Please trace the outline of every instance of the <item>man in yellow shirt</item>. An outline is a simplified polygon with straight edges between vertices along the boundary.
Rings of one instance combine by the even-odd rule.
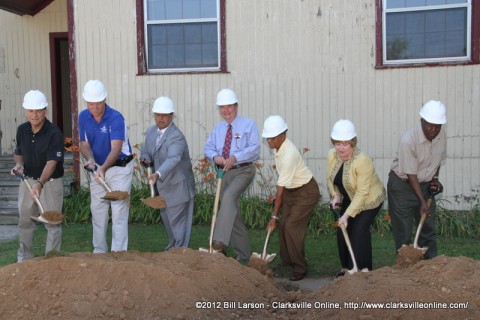
[[[307,262],[305,258],[304,242],[308,227],[308,223],[314,208],[320,199],[320,193],[318,185],[311,172],[305,164],[301,154],[297,148],[286,136],[288,126],[281,116],[275,115],[267,118],[264,123],[262,137],[266,138],[269,148],[274,149],[276,168],[279,176],[277,183],[274,209],[268,227],[273,230],[277,227],[276,223],[279,219],[279,231],[281,266],[293,266],[293,272],[290,278],[291,282],[301,280],[306,276],[308,269]],[[283,214],[279,217],[280,208]]]

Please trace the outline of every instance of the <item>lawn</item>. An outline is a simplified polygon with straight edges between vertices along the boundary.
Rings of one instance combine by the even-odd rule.
[[[306,239],[306,253],[309,264],[309,276],[331,276],[339,269],[339,261],[337,253],[336,239],[334,234],[323,234],[317,235],[309,232]],[[161,224],[146,225],[132,224],[129,227],[129,250],[134,250],[142,252],[161,252],[167,243],[166,234]],[[66,254],[74,252],[88,252],[92,250],[91,244],[92,228],[90,223],[82,224],[78,223],[63,227],[63,234],[62,253]],[[466,256],[480,261],[480,252],[478,248],[478,240],[463,238],[445,238],[441,237],[438,244],[439,255],[456,256]],[[395,256],[393,240],[391,234],[373,234],[372,240],[374,264],[374,269],[395,264]],[[210,226],[193,226],[190,247],[195,250],[201,247],[208,247],[208,239],[210,230]],[[16,262],[16,253],[18,246],[18,240],[0,243],[0,266],[2,266]],[[262,252],[266,234],[265,230],[254,229],[248,232],[252,251]],[[45,229],[38,225],[34,239],[34,255],[39,256],[43,255],[46,235]],[[278,235],[276,231],[271,237],[267,253],[279,253],[278,240]],[[229,250],[226,255],[234,257],[233,251]],[[272,264],[273,266],[279,262],[279,256]],[[106,239],[111,240],[110,229]]]

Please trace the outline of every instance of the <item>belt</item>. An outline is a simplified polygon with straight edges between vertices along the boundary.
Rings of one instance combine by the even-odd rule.
[[[121,159],[117,159],[113,166],[125,167],[133,158],[133,155],[130,155]]]
[[[285,191],[292,192],[296,191],[303,187],[312,181],[313,177],[312,178],[311,180],[310,180],[305,184],[301,186],[294,188],[285,188]]]
[[[403,181],[409,181],[406,179],[401,178],[392,170],[391,169],[388,175],[390,176],[394,176],[398,178]]]
[[[237,169],[243,167],[248,166],[252,164],[252,162],[245,162],[247,163],[242,163],[235,165],[233,165],[230,169],[230,170],[235,169]],[[221,169],[222,169],[225,167],[222,165],[217,166]]]
[[[28,176],[26,177],[34,180],[38,180],[41,178],[37,178],[30,176]],[[45,182],[50,182],[54,180],[54,179],[58,179],[56,178],[50,178]]]

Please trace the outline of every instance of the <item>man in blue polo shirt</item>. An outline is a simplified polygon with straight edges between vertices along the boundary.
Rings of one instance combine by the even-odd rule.
[[[128,138],[128,131],[126,121],[120,112],[110,107],[106,104],[107,93],[102,82],[98,80],[90,80],[84,86],[83,97],[87,104],[87,109],[82,111],[79,116],[80,150],[86,161],[85,166],[96,170],[90,182],[92,223],[93,227],[93,241],[94,253],[104,253],[108,252],[106,237],[109,218],[109,206],[112,210],[112,236],[111,251],[126,251],[128,246],[128,231],[129,199],[113,201],[102,199],[106,191],[98,179],[103,179],[112,190],[124,191],[130,193],[133,175],[133,160],[132,150]]]
[[[18,201],[19,217],[18,227],[19,239],[19,249],[17,253],[17,262],[22,262],[33,257],[32,244],[36,223],[31,220],[31,216],[39,216],[39,210],[34,201],[34,196],[38,197],[45,210],[61,211],[63,204],[63,178],[64,171],[63,167],[64,151],[63,136],[59,128],[54,125],[46,118],[48,104],[45,96],[40,90],[31,90],[24,96],[23,107],[26,112],[27,121],[19,126],[17,130],[16,140],[17,144],[14,153],[14,160],[16,164],[11,171],[12,176],[16,172],[25,174],[32,187],[32,193],[27,189],[23,183],[20,184]],[[45,224],[47,235],[45,254],[51,251],[59,251],[61,246],[62,225]]]

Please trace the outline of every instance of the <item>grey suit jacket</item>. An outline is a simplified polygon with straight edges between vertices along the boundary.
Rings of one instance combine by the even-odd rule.
[[[157,126],[153,125],[147,128],[145,142],[143,149],[141,153],[141,157],[154,162],[154,170],[160,172],[161,176],[157,181],[156,186],[158,193],[165,198],[168,207],[172,207],[191,200],[194,196],[195,190],[195,184],[191,161],[188,146],[185,138],[183,134],[176,126],[173,121],[162,136],[158,147],[156,146],[157,130]]]

